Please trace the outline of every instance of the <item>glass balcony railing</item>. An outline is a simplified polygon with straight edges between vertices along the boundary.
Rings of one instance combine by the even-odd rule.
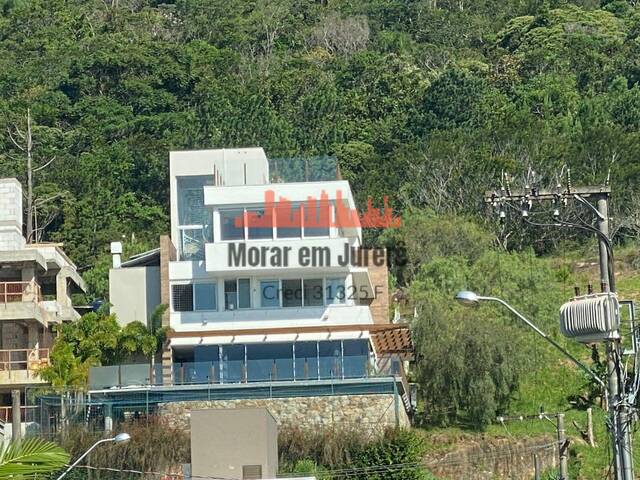
[[[298,359],[294,362],[293,358],[266,359],[241,361],[183,362],[173,364],[173,384],[228,384],[279,381],[301,381],[362,378],[382,376],[388,376],[391,372],[377,370],[373,367],[369,356],[349,356],[344,358],[328,357],[322,357],[310,359]]]

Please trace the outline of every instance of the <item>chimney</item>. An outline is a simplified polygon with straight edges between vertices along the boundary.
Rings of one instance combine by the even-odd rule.
[[[7,251],[20,250],[24,248],[26,242],[22,232],[22,227],[23,223],[22,218],[23,213],[22,206],[22,187],[18,180],[14,178],[2,178],[0,181],[0,251]]]
[[[111,242],[112,265],[115,270],[121,268],[122,242]]]

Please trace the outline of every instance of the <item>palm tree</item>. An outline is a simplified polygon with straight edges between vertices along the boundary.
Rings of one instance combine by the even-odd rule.
[[[37,438],[32,438],[18,442],[12,442],[4,444],[0,449],[0,480],[18,480],[34,476],[37,474],[47,474],[60,469],[68,463],[70,456],[63,449],[54,443]]]

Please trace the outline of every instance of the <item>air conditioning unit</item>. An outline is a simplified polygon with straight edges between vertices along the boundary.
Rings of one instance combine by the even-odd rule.
[[[594,343],[611,339],[619,338],[620,316],[619,302],[616,295],[612,293],[601,293],[576,297],[560,307],[560,327],[563,334],[567,337],[583,343]]]

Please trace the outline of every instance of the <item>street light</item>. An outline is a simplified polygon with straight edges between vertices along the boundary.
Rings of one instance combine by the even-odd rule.
[[[56,479],[60,480],[64,477],[76,466],[93,450],[99,445],[103,443],[113,442],[114,443],[124,443],[128,442],[131,438],[129,434],[124,432],[118,434],[114,437],[100,440],[95,443],[84,453],[72,464]]]
[[[505,301],[496,297],[479,296],[475,292],[469,291],[460,291],[454,297],[456,301],[462,305],[469,307],[478,307],[481,301],[491,301],[499,303],[505,307],[539,335],[552,345],[564,355],[596,381],[603,389],[606,395],[607,391],[606,386],[602,379],[592,370],[588,366],[581,362],[554,340]]]

